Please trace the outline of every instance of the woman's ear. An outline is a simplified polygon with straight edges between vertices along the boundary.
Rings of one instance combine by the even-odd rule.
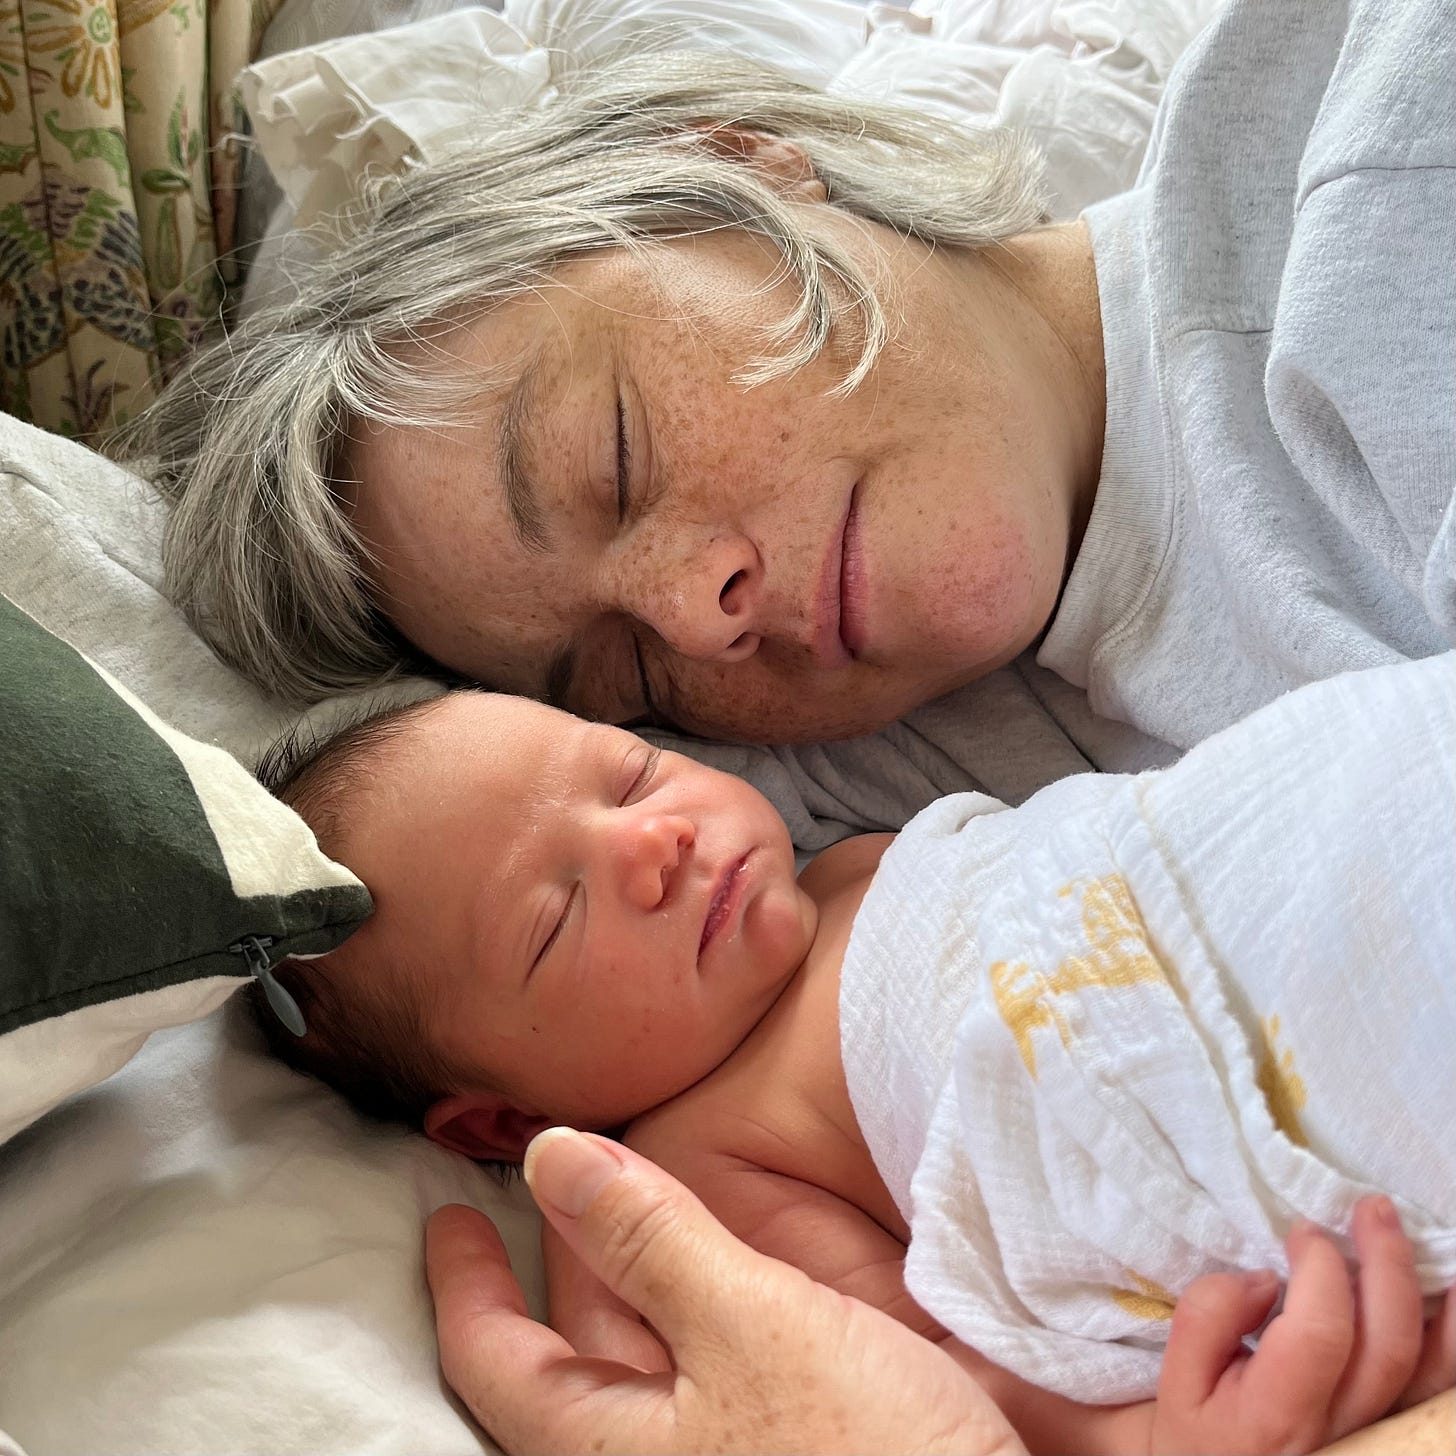
[[[794,201],[828,202],[827,187],[817,175],[807,151],[796,142],[754,130],[727,125],[705,126],[697,129],[701,140],[720,156],[750,165],[771,179],[782,194]]]
[[[524,1112],[510,1104],[499,1094],[460,1094],[436,1101],[425,1114],[424,1130],[429,1138],[444,1146],[474,1159],[520,1162],[529,1143],[536,1134],[554,1124],[550,1118]]]

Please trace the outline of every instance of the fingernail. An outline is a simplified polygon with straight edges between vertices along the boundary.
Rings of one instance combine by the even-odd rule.
[[[1278,1274],[1274,1270],[1266,1268],[1246,1272],[1244,1276],[1246,1288],[1252,1297],[1264,1297],[1274,1292],[1279,1283]]]
[[[1401,1225],[1398,1212],[1393,1202],[1388,1196],[1380,1195],[1372,1199],[1373,1212],[1376,1219],[1382,1226],[1388,1229],[1399,1229]]]
[[[1288,1258],[1292,1261],[1300,1258],[1316,1226],[1308,1219],[1296,1218],[1285,1234],[1285,1246]]]
[[[547,1202],[557,1211],[571,1218],[578,1218],[607,1184],[621,1172],[622,1164],[604,1140],[565,1127],[552,1127],[538,1134],[529,1145],[524,1161],[524,1176],[537,1202]]]

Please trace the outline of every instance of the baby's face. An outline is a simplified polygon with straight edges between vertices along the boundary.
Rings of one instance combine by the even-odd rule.
[[[771,805],[746,783],[676,754],[655,752],[633,734],[518,699],[469,692],[451,696],[382,748],[377,770],[365,778],[342,856],[375,897],[376,912],[357,935],[370,940],[370,965],[402,965],[431,984],[422,1001],[433,1046],[457,1066],[477,1068],[523,1112],[586,1127],[613,1127],[679,1093],[721,1064],[760,1019],[804,960],[817,926],[817,908],[797,885],[789,833]]]

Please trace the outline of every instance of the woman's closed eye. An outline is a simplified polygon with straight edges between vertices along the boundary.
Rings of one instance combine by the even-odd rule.
[[[619,528],[627,526],[646,507],[647,502],[640,498],[640,491],[634,491],[633,454],[628,408],[625,395],[619,385],[616,404],[616,521]],[[616,720],[628,726],[662,726],[664,721],[656,710],[643,647],[642,628],[633,626],[629,637],[631,656],[628,677],[635,676],[635,695],[641,706],[637,712]]]
[[[619,390],[617,398],[617,521],[619,526],[625,524],[631,511],[631,448],[628,434],[625,402]]]

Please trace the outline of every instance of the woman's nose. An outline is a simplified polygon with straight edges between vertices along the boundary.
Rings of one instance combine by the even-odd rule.
[[[670,896],[681,869],[684,855],[694,841],[695,831],[691,821],[679,815],[637,812],[630,806],[621,812],[614,834],[614,854],[624,893],[631,904],[644,911],[656,910]]]
[[[639,575],[623,584],[633,614],[682,656],[705,661],[737,662],[755,654],[763,637],[760,619],[763,567],[753,542],[740,534],[728,534],[682,541],[672,555],[655,552],[638,559]]]

